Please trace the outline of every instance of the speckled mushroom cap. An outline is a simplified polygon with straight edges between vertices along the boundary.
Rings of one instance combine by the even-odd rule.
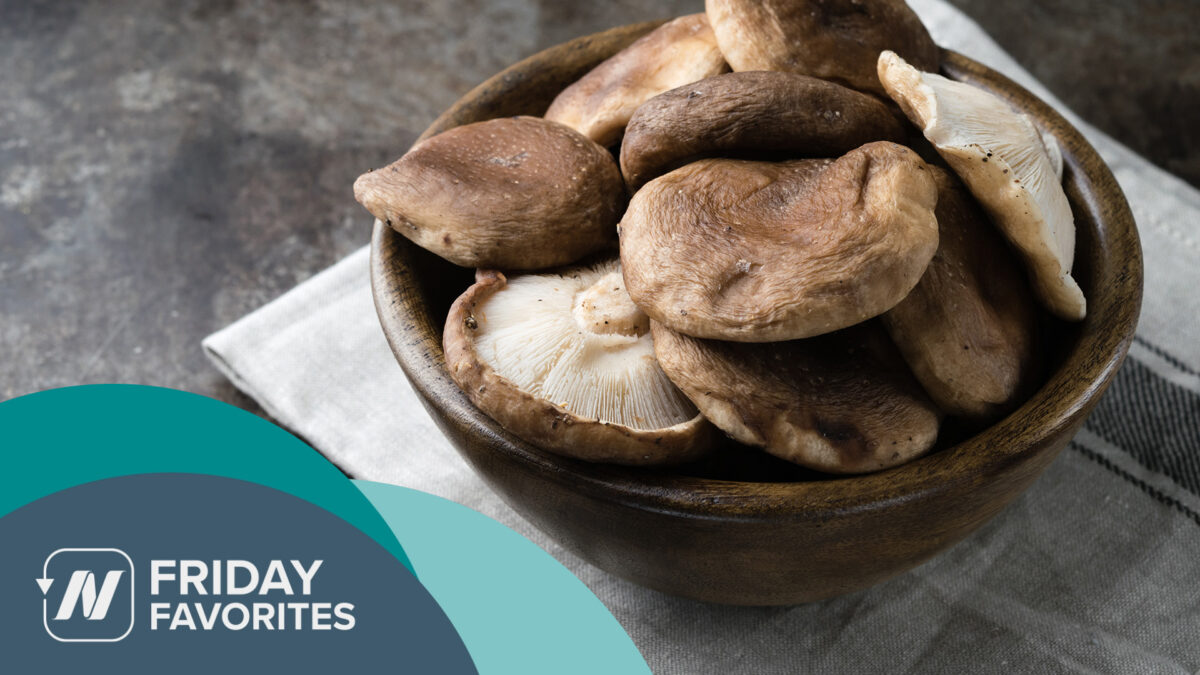
[[[860,91],[886,96],[875,72],[876,60],[883,49],[895,51],[924,69],[936,71],[939,64],[939,51],[921,21],[903,0],[706,0],[706,11],[722,53],[734,71],[770,70],[793,72],[830,80]]]
[[[1066,320],[1082,320],[1086,314],[1086,299],[1071,273],[1075,244],[1074,218],[1054,164],[1058,156],[1057,143],[1045,140],[1027,117],[1017,112],[1000,99],[980,88],[917,69],[895,53],[885,52],[878,59],[878,76],[891,96],[969,188],[1024,259],[1030,273],[1035,293],[1054,314]]]
[[[608,151],[568,127],[534,117],[512,117],[485,121],[454,128],[421,142],[393,164],[361,175],[354,184],[355,198],[377,218],[421,246],[454,263],[464,266],[526,270],[568,264],[614,243],[615,227],[625,203],[625,189],[616,163]]]
[[[872,321],[838,332],[814,338],[765,344],[749,344],[690,338],[656,323],[651,325],[657,354],[664,371],[714,424],[740,442],[764,448],[769,453],[798,464],[830,473],[864,473],[898,465],[928,451],[936,441],[941,414],[920,388],[876,321]]]
[[[802,160],[776,163],[721,159],[700,160],[653,180],[636,193],[621,223],[621,256],[627,287],[634,301],[653,319],[677,331],[697,337],[752,342],[776,341],[815,336],[852,325],[891,309],[916,285],[937,247],[936,190],[929,167],[911,150],[888,141],[864,145],[836,160]]]
[[[835,157],[875,140],[904,141],[906,133],[901,121],[878,99],[828,81],[793,73],[753,71],[718,75],[663,93],[640,106],[629,121],[620,151],[621,170],[631,190],[670,170],[704,157],[735,157],[769,159],[792,159],[804,157]]]
[[[635,465],[678,463],[698,457],[712,446],[716,431],[666,377],[655,359],[648,318],[632,303],[624,289],[617,261],[549,274],[516,276],[510,280],[497,271],[478,271],[476,282],[452,306],[442,338],[449,374],[473,403],[512,433],[544,449],[583,460]]]
[[[699,13],[676,18],[657,28],[602,63],[559,94],[546,111],[545,118],[568,125],[605,147],[617,143],[634,110],[645,101],[663,92],[726,71],[727,67],[705,14]]]
[[[937,217],[939,229],[939,247],[917,286],[899,303],[880,318],[921,385],[943,411],[985,423],[1010,410],[1026,392],[1038,370],[1036,303],[1014,254],[959,180],[941,168],[931,167],[938,187]]]

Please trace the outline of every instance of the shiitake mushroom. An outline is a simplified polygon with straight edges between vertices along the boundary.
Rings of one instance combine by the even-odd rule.
[[[647,100],[664,92],[729,70],[704,13],[679,17],[660,26],[602,63],[564,90],[554,99],[544,115],[546,119],[568,125],[599,144],[607,147],[617,142],[634,111]]]
[[[839,156],[871,141],[884,140],[899,142],[905,139],[905,129],[887,106],[877,99],[826,80],[785,72],[755,71],[722,74],[665,92],[641,105],[629,121],[620,150],[621,171],[632,192],[650,180],[693,161],[708,157],[778,158],[819,158]]]
[[[769,70],[791,72],[822,78],[883,98],[884,91],[875,72],[876,59],[882,50],[893,50],[925,70],[937,71],[939,63],[939,51],[920,19],[903,0],[706,0],[706,11],[720,49],[733,71]]]
[[[375,216],[415,243],[461,266],[525,270],[568,264],[615,243],[615,227],[625,203],[625,189],[615,161],[608,151],[566,126],[534,117],[523,116],[490,120],[454,128],[419,143],[393,164],[361,175],[354,184],[355,198]]]
[[[1056,143],[1049,152],[1047,142],[1026,116],[1015,111],[1001,99],[977,87],[918,69],[893,52],[883,52],[878,58],[878,75],[887,91],[965,183],[1026,262],[1035,292],[1047,308],[1062,319],[1078,321],[1086,316],[1086,299],[1071,273],[1074,258],[1075,230],[1073,215],[1060,179],[1061,157],[1055,170]]]
[[[630,296],[651,318],[676,331],[696,337],[749,342],[768,342],[809,337],[845,328],[889,310],[916,285],[937,248],[936,189],[929,168],[912,150],[887,141],[867,144],[837,159],[762,162],[724,159],[700,160],[653,180],[635,194],[621,222],[621,259]]]
[[[907,135],[894,111],[875,97],[888,94],[926,135],[1026,258],[1037,293],[1060,317],[1082,318],[1084,301],[1070,277],[1074,228],[1057,180],[1057,145],[996,99],[908,66],[891,48],[925,71],[937,70],[937,49],[910,9],[899,0],[708,0],[705,14],[681,17],[648,34],[563,91],[542,118],[518,117],[466,125],[427,140],[389,167],[365,174],[354,184],[358,201],[400,233],[458,265],[481,267],[475,283],[454,303],[443,334],[448,370],[470,399],[509,431],[547,450],[590,461],[665,465],[693,460],[713,447],[715,426],[740,441],[804,466],[831,473],[859,473],[894,466],[930,450],[944,413],[986,422],[1014,406],[1036,372],[1035,313],[1008,253],[967,191],[955,179],[897,143]],[[503,273],[566,265],[612,245],[619,219],[621,260],[536,275]],[[1000,119],[998,141],[976,119],[979,109]],[[623,137],[619,168],[607,149]],[[635,194],[624,217],[625,185]]]
[[[617,260],[611,261],[549,273],[508,277],[496,271],[479,270],[476,282],[452,305],[443,335],[447,367],[452,378],[474,404],[515,435],[546,450],[589,461],[637,465],[676,463],[696,458],[713,446],[713,428],[663,373],[654,356],[648,318],[628,299]]]

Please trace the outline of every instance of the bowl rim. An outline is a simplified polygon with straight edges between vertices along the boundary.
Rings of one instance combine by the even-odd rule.
[[[412,295],[402,292],[410,271],[390,264],[397,247],[416,246],[376,220],[370,254],[372,292],[380,322],[394,355],[436,422],[446,431],[449,419],[525,470],[605,500],[662,513],[723,520],[808,519],[827,517],[832,510],[841,513],[885,509],[898,500],[936,499],[939,494],[982,486],[994,477],[1017,469],[1060,437],[1077,429],[1118,371],[1132,341],[1141,304],[1143,271],[1140,243],[1131,210],[1113,174],[1087,140],[1053,108],[1005,76],[957,52],[942,49],[942,74],[986,88],[1027,113],[1041,131],[1051,130],[1062,148],[1065,184],[1078,222],[1081,211],[1096,225],[1094,245],[1101,249],[1098,258],[1112,261],[1112,273],[1095,278],[1086,319],[1080,324],[1076,343],[1042,386],[1008,416],[960,443],[882,472],[795,482],[748,482],[686,476],[641,468],[587,463],[544,451],[510,434],[470,402],[448,376],[440,342],[421,329],[445,317],[428,317]],[[623,45],[663,23],[657,21],[618,27],[556,45],[515,63],[478,86],[445,111],[422,135],[418,141],[470,119],[481,97],[497,97],[522,85],[531,69],[551,67],[566,55],[596,43]],[[466,454],[454,438],[450,438],[460,453]]]

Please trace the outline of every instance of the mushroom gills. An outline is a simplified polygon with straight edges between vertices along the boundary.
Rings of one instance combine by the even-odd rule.
[[[510,280],[506,288],[483,303],[475,314],[478,325],[476,345],[480,359],[522,391],[555,404],[580,417],[645,430],[667,428],[694,418],[698,411],[664,375],[654,356],[647,318],[629,299],[616,261],[595,267],[575,270],[561,275],[523,275]]]
[[[472,402],[507,431],[540,449],[587,461],[634,465],[678,464],[702,457],[714,446],[715,429],[668,380],[655,359],[646,319],[624,293],[619,265],[615,260],[588,267],[580,267],[550,274],[517,276],[510,284],[503,274],[489,270],[477,270],[476,282],[452,304],[442,337],[448,374]]]
[[[882,52],[878,62],[879,78],[888,92],[977,198],[1012,245],[1022,254],[1037,296],[1055,315],[1068,320],[1082,320],[1086,314],[1086,299],[1071,273],[1074,258],[1075,227],[1071,208],[1060,181],[1061,157],[1053,137],[1043,136],[1026,116],[1013,110],[1001,99],[977,87],[916,69],[892,52]]]

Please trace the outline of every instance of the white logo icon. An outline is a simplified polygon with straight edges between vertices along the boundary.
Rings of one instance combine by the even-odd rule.
[[[132,561],[123,551],[113,548],[62,548],[51,553],[44,562],[42,577],[35,580],[43,593],[43,624],[50,637],[62,642],[115,642],[124,639],[132,631],[134,619],[134,573]],[[51,592],[56,577],[69,570],[70,575],[53,616],[50,615]],[[128,596],[128,613],[124,611],[124,598]],[[81,609],[76,619],[76,608]]]
[[[75,570],[72,575],[54,620],[67,620],[71,618],[77,604],[82,603],[83,614],[88,620],[105,620],[110,605],[124,571],[120,570],[111,570],[107,572],[98,595],[96,588],[94,572],[85,570]]]

